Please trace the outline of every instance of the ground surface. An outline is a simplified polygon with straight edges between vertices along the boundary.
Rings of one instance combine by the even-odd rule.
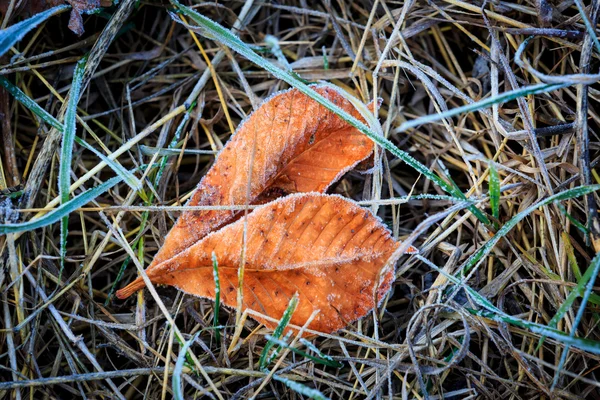
[[[184,364],[180,383],[170,377],[182,347],[163,311],[147,292],[120,302],[113,293],[138,275],[131,256],[148,266],[178,214],[160,207],[183,204],[235,128],[265,97],[290,86],[215,40],[208,40],[171,18],[166,2],[121,0],[119,5],[82,17],[84,32],[79,38],[69,28],[69,11],[53,17],[28,34],[0,59],[0,73],[50,114],[62,122],[77,60],[90,53],[83,77],[84,87],[78,106],[77,135],[102,155],[117,153],[116,161],[143,181],[143,190],[135,191],[122,182],[70,214],[65,259],[61,268],[60,221],[23,233],[0,237],[1,266],[0,398],[170,398],[181,385],[184,398],[426,398],[599,399],[600,301],[595,258],[596,195],[570,192],[557,202],[545,201],[553,194],[600,182],[596,171],[599,125],[597,72],[600,47],[592,32],[599,6],[597,1],[457,1],[321,1],[183,3],[234,31],[267,59],[311,82],[327,80],[366,102],[381,96],[380,123],[390,141],[477,203],[478,217],[459,199],[417,197],[405,202],[402,196],[449,193],[389,152],[385,152],[381,169],[373,175],[350,172],[329,191],[373,205],[397,238],[411,240],[421,254],[401,257],[392,291],[376,312],[336,334],[310,338],[293,346],[319,359],[283,350],[268,366],[269,376],[258,365],[270,332],[249,318],[236,330],[236,311],[218,309],[219,335],[213,328],[214,302],[185,295],[170,287],[157,288],[161,300],[186,340],[199,333]],[[5,222],[22,223],[58,206],[61,134],[2,90],[2,211]],[[99,156],[75,142],[71,172],[73,196],[108,181],[116,174],[109,166],[97,170]],[[489,104],[407,128],[402,123],[487,99]],[[558,83],[560,87],[537,86],[538,94],[520,92],[518,98],[499,98],[504,93],[543,83]],[[325,366],[316,349],[342,363],[342,367]],[[2,27],[29,17],[24,5]],[[217,76],[211,76],[206,60],[210,59]]]

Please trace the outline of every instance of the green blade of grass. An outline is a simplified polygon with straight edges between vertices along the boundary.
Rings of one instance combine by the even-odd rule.
[[[588,235],[590,234],[590,230],[583,224],[575,219],[570,213],[568,213],[565,207],[561,205],[558,206],[560,210],[570,221],[574,226],[580,230],[583,234]]]
[[[541,207],[555,202],[583,196],[594,192],[600,189],[600,185],[589,185],[575,188],[564,191],[548,197],[530,206],[516,215],[508,221],[497,231],[495,235],[478,250],[469,257],[458,270],[457,274],[462,275],[466,274],[472,268],[480,262],[482,258],[489,254],[501,238],[505,236],[522,220],[534,211]]]
[[[582,275],[575,255],[574,250],[569,234],[565,230],[561,234],[564,243],[565,249],[565,253],[566,253],[570,268],[574,275],[578,282],[582,277]],[[561,204],[561,211],[566,212],[566,210],[563,211],[564,207]]]
[[[298,294],[296,293],[292,298],[289,303],[278,325],[274,331],[272,337],[278,339],[280,339],[285,329],[289,323],[294,312],[298,304]],[[275,343],[271,341],[266,343],[259,360],[259,366],[260,370],[265,370],[267,367],[269,358],[269,350],[273,347]]]
[[[175,0],[171,0],[172,4],[183,14],[189,17],[196,23],[199,33],[208,38],[220,42],[248,59],[278,78],[286,82],[328,109],[367,136],[377,144],[387,150],[435,183],[447,192],[466,201],[466,196],[415,159],[407,153],[401,150],[385,137],[376,133],[360,121],[320,95],[309,86],[304,83],[295,73],[282,70],[256,53],[245,43],[229,30]],[[486,215],[474,206],[470,206],[469,210],[482,222],[486,224],[491,223]],[[183,24],[176,16],[172,14],[174,19]],[[365,116],[365,120],[369,120],[369,116]]]
[[[266,366],[270,365],[273,360],[278,356],[280,352],[284,347],[285,346],[279,345],[278,345],[276,349],[272,351],[270,355],[268,357],[265,363]],[[286,334],[283,339],[282,342],[287,343],[289,338],[292,334],[291,330],[286,333]],[[267,370],[265,367],[265,371]],[[276,340],[278,339],[273,339]]]
[[[586,306],[593,291],[594,285],[600,272],[600,252],[594,258],[584,274],[584,278],[590,271],[589,278],[582,287],[584,291],[579,309],[578,309],[568,338],[572,340],[575,339],[575,335],[585,312]],[[563,351],[553,379],[552,390],[556,387],[563,367],[566,361],[570,347],[574,344],[570,343],[567,343]],[[600,343],[597,344],[600,351]],[[578,294],[581,291],[577,290]]]
[[[589,266],[579,281],[577,285],[569,294],[563,303],[562,303],[554,317],[548,322],[548,326],[555,328],[558,323],[571,308],[576,299],[581,296],[585,294],[585,288],[594,276],[595,269],[594,266]],[[536,351],[541,347],[546,337],[543,337],[539,340]],[[597,263],[598,256],[594,259]]]
[[[212,253],[213,273],[215,285],[215,301],[214,310],[213,327],[215,331],[217,342],[220,342],[220,333],[218,329],[219,324],[218,318],[220,306],[220,282],[218,268],[218,263],[217,258],[215,252]]]
[[[482,100],[451,109],[440,113],[428,115],[402,123],[398,129],[399,132],[403,132],[420,125],[438,121],[446,118],[487,108],[497,104],[513,100],[525,96],[550,92],[572,85],[569,83],[562,83],[558,84],[550,83],[543,83],[532,85],[506,92],[494,97],[487,98]]]
[[[9,224],[0,224],[0,234],[16,233],[28,231],[44,227],[57,222],[70,213],[90,202],[123,180],[120,176],[116,176],[97,186],[82,193],[36,220],[21,223]]]
[[[178,148],[157,148],[144,145],[138,145],[143,155],[152,155],[156,154],[161,157],[168,156],[178,156],[182,153],[185,155],[213,155],[218,152],[211,150],[205,150],[187,149],[183,150]]]
[[[482,316],[498,322],[504,322],[518,327],[527,329],[532,332],[547,337],[549,337],[561,343],[566,346],[571,346],[595,354],[600,354],[600,342],[589,339],[572,337],[569,335],[557,329],[520,319],[506,314],[497,309],[488,309],[488,313],[484,312],[469,310],[472,314]],[[475,301],[480,305],[480,301]]]
[[[84,56],[76,65],[75,69],[67,106],[64,119],[63,132],[59,169],[59,190],[61,203],[69,201],[71,176],[70,175],[75,136],[76,132],[77,105],[81,96],[82,81],[88,56]]]
[[[499,210],[500,188],[500,182],[498,172],[493,162],[488,165],[490,169],[489,180],[489,188],[490,204],[492,211],[493,218],[497,221],[499,218]]]
[[[315,345],[304,338],[300,338],[299,341],[303,344],[310,350],[316,353],[321,359],[336,363],[338,368],[343,366],[343,363],[333,360],[330,356],[323,353]]]
[[[321,400],[329,400],[329,398],[324,395],[318,390],[307,386],[300,383],[287,378],[276,375],[272,375],[274,380],[284,383],[288,387],[295,392],[308,397],[312,399]]]
[[[16,86],[3,76],[0,76],[0,86],[4,87],[16,100],[47,124],[61,132],[64,132],[64,125],[40,106]],[[92,152],[108,165],[115,173],[122,176],[124,182],[134,190],[137,191],[141,189],[142,185],[141,181],[117,162],[110,159],[79,137],[75,136],[74,140],[79,145]]]
[[[195,334],[189,341],[185,342],[179,352],[175,366],[173,371],[172,380],[173,395],[174,399],[179,400],[184,400],[184,396],[182,390],[182,383],[181,378],[182,372],[186,359],[186,355],[188,350],[195,341],[201,332],[201,331]]]
[[[265,338],[269,341],[274,343],[282,348],[286,348],[295,353],[299,355],[309,359],[316,363],[332,367],[339,368],[343,366],[343,364],[322,353],[311,343],[301,338],[300,341],[307,346],[311,350],[316,352],[320,356],[314,356],[307,353],[295,347],[290,346],[286,341],[274,338],[270,335],[265,335]]]
[[[41,23],[54,15],[70,8],[70,5],[60,5],[39,13],[27,19],[17,23],[5,29],[0,31],[0,56],[4,55],[11,47],[19,41],[29,32]]]
[[[600,52],[600,42],[597,36],[595,27],[591,23],[584,6],[580,0],[574,0],[574,4],[575,3],[583,21],[589,36],[592,39],[597,50]]]
[[[49,125],[62,132],[64,129],[63,124],[45,110],[34,101],[16,86],[3,76],[0,76],[0,85],[6,89],[16,100],[36,115],[43,121]]]
[[[70,198],[71,172],[71,167],[76,129],[77,105],[81,96],[82,81],[88,56],[84,56],[76,65],[74,72],[69,98],[64,119],[64,126],[59,166],[58,182],[60,201],[61,205],[68,202]],[[68,233],[68,220],[69,216],[65,215],[61,220],[60,241],[60,255],[61,269],[60,277],[64,267],[64,260],[66,256],[66,245]]]

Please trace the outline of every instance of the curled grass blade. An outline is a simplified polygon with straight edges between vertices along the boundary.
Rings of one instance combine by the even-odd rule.
[[[595,27],[592,24],[587,14],[584,6],[580,0],[574,0],[574,4],[575,3],[583,21],[589,36],[591,37],[598,52],[600,52],[600,42],[597,36]]]
[[[183,23],[176,15],[171,14],[174,19],[190,28],[195,29],[206,38],[215,40],[237,52],[278,78],[286,82],[336,114],[352,126],[356,128],[380,146],[389,151],[395,156],[402,160],[417,171],[431,180],[447,192],[462,199],[466,199],[465,195],[407,153],[396,146],[386,138],[378,134],[366,125],[317,93],[300,79],[295,73],[283,70],[254,52],[250,47],[229,30],[175,0],[170,0],[179,12],[190,18],[196,23],[198,27],[190,27]],[[469,210],[482,222],[486,224],[491,223],[486,215],[474,206],[470,206]]]
[[[21,223],[9,224],[0,224],[0,234],[15,233],[29,231],[43,227],[57,222],[70,213],[85,205],[107,191],[118,183],[122,181],[122,177],[116,176],[97,186],[82,193],[55,209],[49,212],[41,218],[31,221]]]
[[[54,15],[70,8],[70,5],[60,5],[39,13],[27,19],[17,23],[5,29],[0,31],[0,56],[4,55],[11,47],[19,41],[29,32],[41,23]]]

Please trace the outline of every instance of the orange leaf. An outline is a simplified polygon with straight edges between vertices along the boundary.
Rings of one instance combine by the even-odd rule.
[[[369,156],[374,146],[371,140],[330,111],[296,89],[292,89],[273,96],[243,122],[219,155],[215,163],[201,181],[187,205],[200,206],[262,204],[290,193],[305,192],[323,192],[344,173]],[[167,236],[163,245],[150,266],[155,265],[172,257],[195,243],[209,233],[233,221],[241,213],[229,210],[184,212]],[[317,92],[360,120],[360,114],[349,101],[332,88],[315,86]]]
[[[394,277],[394,264],[399,255],[394,252],[399,246],[379,219],[353,202],[338,196],[309,193],[289,196],[259,207],[249,214],[247,220],[247,240],[243,288],[243,306],[276,319],[281,318],[292,296],[299,292],[299,303],[291,320],[292,324],[302,326],[316,309],[321,311],[308,328],[322,332],[333,332],[366,315],[390,288]],[[215,299],[215,292],[211,256],[214,251],[218,260],[222,302],[229,307],[237,307],[238,269],[241,263],[244,221],[240,219],[216,232],[210,234],[178,255],[147,270],[148,276],[153,283],[171,285],[196,296]],[[119,298],[125,298],[146,286],[141,277],[116,293]],[[270,328],[275,323],[256,318]],[[417,251],[412,247],[409,252]]]

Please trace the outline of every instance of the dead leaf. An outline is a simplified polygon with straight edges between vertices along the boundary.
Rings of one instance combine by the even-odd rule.
[[[292,89],[275,95],[266,101],[242,123],[235,134],[220,153],[215,163],[202,180],[187,205],[192,206],[228,206],[248,204],[262,204],[291,193],[304,192],[323,192],[346,172],[371,154],[374,145],[371,140],[333,113],[296,89]],[[184,212],[168,235],[150,267],[171,258],[195,243],[211,232],[233,221],[241,212],[228,210]],[[313,86],[317,92],[360,120],[364,121],[354,106],[334,89],[322,86]]]
[[[99,8],[101,4],[100,5],[100,0],[66,0],[72,7],[70,18],[68,26],[70,30],[76,34],[77,36],[81,36],[84,32],[83,19],[82,14]]]
[[[399,245],[379,219],[353,202],[339,196],[310,193],[291,195],[255,209],[247,218],[247,240],[243,289],[243,306],[276,319],[280,319],[294,293],[299,293],[299,303],[290,322],[301,327],[315,310],[321,310],[308,328],[327,333],[335,331],[366,315],[388,291],[394,278],[394,265],[398,254],[393,254]],[[211,299],[215,299],[215,287],[211,257],[214,251],[218,260],[222,302],[229,307],[237,307],[238,269],[241,263],[244,221],[240,219],[216,232],[212,233],[174,257],[145,271],[154,284],[172,285],[190,294]],[[116,293],[119,298],[126,298],[145,286],[141,277]],[[257,317],[260,323],[272,328],[276,324]]]
[[[112,0],[17,0],[10,17],[12,19],[19,16],[30,17],[48,9],[63,4],[70,4],[72,7],[68,28],[80,37],[84,32],[82,13],[93,11],[101,7],[110,7],[112,4]],[[8,10],[10,4],[10,0],[2,0],[0,3],[0,15],[5,16]]]

